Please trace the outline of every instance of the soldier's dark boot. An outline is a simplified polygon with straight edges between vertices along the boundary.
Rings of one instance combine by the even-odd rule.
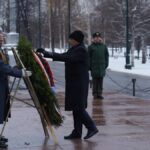
[[[102,99],[101,100],[105,98],[101,95],[100,96],[99,94],[98,99]]]
[[[1,138],[0,136],[0,141],[7,142],[8,142],[8,139],[3,136]]]
[[[8,147],[8,146],[5,142],[1,141],[0,142],[0,148],[7,149]]]

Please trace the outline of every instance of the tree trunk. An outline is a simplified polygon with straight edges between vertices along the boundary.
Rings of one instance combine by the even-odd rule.
[[[88,40],[88,45],[90,45],[91,41],[91,27],[90,14],[88,14],[87,19],[87,26]]]
[[[133,68],[134,66],[134,53],[135,49],[134,44],[134,38],[131,46],[131,64]]]
[[[146,62],[146,49],[145,44],[144,37],[141,38],[142,42],[142,64],[145,64]]]

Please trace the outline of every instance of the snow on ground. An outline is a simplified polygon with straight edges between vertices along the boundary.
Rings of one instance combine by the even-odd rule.
[[[134,68],[133,66],[132,69],[125,69],[125,57],[117,57],[119,58],[110,57],[109,60],[109,65],[108,69],[112,69],[110,70],[121,72],[134,74],[148,76],[150,76],[150,60],[147,60],[146,64],[142,64],[141,62],[141,58],[140,60],[135,59],[134,62],[135,66],[134,64]]]
[[[131,68],[133,69],[125,69],[125,65],[126,61],[125,60],[124,53],[125,49],[120,50],[116,51],[114,51],[114,55],[112,58],[111,54],[112,56],[112,51],[113,50],[109,49],[110,58],[109,59],[109,65],[108,69],[115,71],[127,73],[140,75],[149,76],[150,76],[150,59],[147,58],[146,64],[142,64],[142,58],[140,57],[139,61],[138,59],[134,59],[134,67]],[[63,51],[64,50],[56,49],[55,48],[55,52],[57,52],[62,53]],[[12,53],[13,52],[9,51],[9,55],[12,55]],[[135,55],[136,57],[136,52]]]
[[[139,75],[150,76],[150,60],[148,57],[146,63],[144,64],[142,64],[142,60],[141,56],[140,59],[135,58],[134,61],[134,67],[133,67],[130,69],[125,69],[126,59],[124,56],[125,49],[121,51],[114,52],[114,57],[111,56],[112,51],[109,49],[110,58],[109,59],[109,65],[108,69],[110,69],[114,71],[122,72],[126,73],[135,74]],[[136,52],[135,51],[135,56],[137,56]]]
[[[110,69],[114,71],[122,72],[126,73],[135,74],[139,75],[150,76],[150,59],[147,59],[147,60],[146,64],[142,64],[142,60],[141,56],[139,60],[138,59],[134,59],[134,67],[131,68],[133,69],[125,69],[125,66],[126,60],[124,56],[124,52],[126,51],[125,48],[119,49],[116,51],[114,49],[114,55],[112,58],[111,54],[112,56],[112,50],[113,49],[109,48],[109,52],[110,56],[109,61],[109,65],[108,69]],[[64,51],[62,50],[60,51],[59,49],[55,49],[55,51],[60,53]],[[137,56],[137,54],[135,51],[135,56]]]

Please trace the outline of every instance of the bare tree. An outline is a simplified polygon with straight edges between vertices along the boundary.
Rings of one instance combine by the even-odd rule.
[[[89,44],[90,42],[91,33],[98,31],[102,33],[105,41],[108,46],[117,47],[125,47],[126,31],[125,20],[126,22],[125,12],[126,8],[125,1],[119,0],[70,0],[70,11],[69,13],[68,5],[68,1],[56,0],[41,0],[41,33],[42,47],[52,47],[53,51],[55,47],[61,48],[65,48],[67,44],[69,27],[68,24],[68,14],[70,14],[71,18],[70,22],[71,26],[71,31],[76,30],[81,30],[85,33],[86,37],[86,43]],[[150,45],[150,25],[149,27],[150,21],[149,13],[150,5],[150,1],[140,0],[129,0],[129,25],[130,45],[132,57],[132,62],[134,65],[134,52],[137,48],[135,39],[138,37],[142,37],[143,42],[140,42],[145,45]],[[26,36],[32,43],[34,47],[38,46],[38,42],[39,27],[38,29],[39,21],[39,15],[38,4],[36,0],[16,0],[17,18],[17,32]],[[1,26],[4,25],[8,28],[9,22],[9,13],[3,13],[3,17],[1,14],[0,18],[3,18],[1,22]],[[0,3],[6,7],[9,3],[8,4],[9,0],[5,1],[5,5],[4,5],[4,1],[0,0]],[[0,10],[2,10],[1,6]]]

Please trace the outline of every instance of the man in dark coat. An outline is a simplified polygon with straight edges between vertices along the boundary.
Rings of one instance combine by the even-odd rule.
[[[10,104],[7,104],[8,102],[9,87],[8,86],[8,76],[7,78],[8,74],[10,76],[18,77],[20,78],[24,76],[30,76],[31,74],[31,72],[29,71],[26,72],[26,74],[24,69],[21,70],[21,69],[14,68],[10,66],[7,64],[5,64],[4,60],[1,58],[4,58],[4,56],[2,56],[2,52],[0,52],[0,124],[3,124],[4,121],[6,121],[6,116],[8,112],[7,110],[6,112],[6,106]],[[0,148],[7,148],[8,145],[4,143],[8,141],[9,140],[3,137],[0,137]]]
[[[89,58],[90,68],[93,84],[93,93],[94,99],[103,99],[102,93],[103,91],[103,79],[105,75],[106,68],[108,67],[109,59],[109,55],[108,51],[107,46],[103,43],[101,35],[99,32],[95,32],[97,33],[94,33],[92,38],[93,38],[92,44],[88,47]]]
[[[87,139],[91,137],[97,133],[98,131],[95,125],[95,124],[89,115],[86,111],[87,106],[88,86],[89,81],[88,68],[88,54],[86,49],[83,43],[84,36],[82,32],[77,30],[70,34],[69,39],[69,43],[72,47],[66,52],[61,54],[57,53],[51,53],[47,52],[43,49],[40,48],[40,49],[36,51],[44,53],[44,57],[54,58],[52,59],[55,61],[61,61],[65,62],[65,78],[66,82],[65,86],[65,110],[68,111],[73,111],[74,127],[74,129],[70,135],[64,137],[64,139],[70,139],[81,138],[82,134],[82,124],[83,126],[84,124],[88,131],[86,137],[85,135],[84,139]]]

